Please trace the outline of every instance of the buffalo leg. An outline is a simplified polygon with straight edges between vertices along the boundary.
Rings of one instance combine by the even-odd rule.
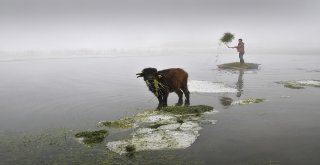
[[[190,105],[190,93],[186,85],[184,88],[182,88],[184,94],[186,98],[185,101],[185,105]]]
[[[183,92],[179,89],[180,90],[176,90],[175,92],[178,96],[179,98],[178,103],[176,103],[177,106],[181,106],[183,103]]]
[[[157,97],[159,102],[157,109],[159,110],[160,109],[163,107],[167,107],[167,101],[169,93],[165,93],[161,95],[160,95]]]
[[[169,93],[164,93],[163,96],[163,102],[162,106],[165,107],[167,107],[167,101]]]
[[[160,110],[163,106],[163,99],[161,95],[157,96],[159,104],[158,102],[158,106],[157,109]]]

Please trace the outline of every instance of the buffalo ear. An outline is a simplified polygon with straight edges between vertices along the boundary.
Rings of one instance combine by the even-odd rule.
[[[136,76],[137,74],[137,78],[142,77],[143,77],[143,73],[137,73]]]

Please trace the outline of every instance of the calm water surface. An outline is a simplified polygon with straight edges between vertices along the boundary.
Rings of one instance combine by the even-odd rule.
[[[259,70],[246,71],[242,73],[238,71],[228,71],[218,70],[215,65],[238,60],[236,55],[222,55],[218,56],[207,54],[180,55],[169,54],[164,56],[158,55],[122,57],[21,60],[0,61],[0,164],[219,164],[320,164],[320,119],[319,99],[320,93],[320,88],[307,87],[306,89],[298,90],[286,88],[274,82],[288,80],[320,80],[320,57],[316,55],[289,55],[277,54],[259,55],[249,54],[244,56],[246,61],[262,64]],[[180,67],[189,72],[189,80],[202,80],[225,83],[232,87],[241,88],[242,94],[231,93],[209,94],[191,93],[191,105],[206,104],[214,107],[220,112],[212,117],[219,122],[215,125],[205,125],[199,137],[191,147],[183,150],[178,150],[143,152],[136,153],[133,157],[123,156],[110,152],[105,146],[106,142],[91,147],[87,147],[77,142],[72,136],[78,131],[98,129],[95,124],[102,120],[114,120],[156,107],[158,101],[147,89],[143,81],[134,75],[146,67],[154,67],[161,69],[176,67]],[[235,100],[249,98],[266,98],[266,102],[250,105],[224,107],[218,100],[222,97],[229,97]],[[106,137],[106,141],[118,139],[124,136],[122,131],[111,130],[113,135]],[[172,93],[169,97],[169,105],[174,104],[177,100],[177,96]]]

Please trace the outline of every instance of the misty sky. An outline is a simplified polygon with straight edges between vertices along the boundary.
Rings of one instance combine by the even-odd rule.
[[[300,51],[319,51],[320,21],[320,0],[213,0],[0,0],[0,51],[41,50],[88,49],[129,48],[162,47],[216,47],[219,39],[224,32],[233,32],[237,38],[243,38],[247,48],[256,51],[262,50],[267,51],[281,50]]]

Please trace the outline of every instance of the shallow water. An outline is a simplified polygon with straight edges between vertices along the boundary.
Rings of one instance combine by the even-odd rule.
[[[135,164],[320,164],[319,154],[320,122],[319,98],[320,88],[308,87],[299,90],[286,88],[282,85],[274,82],[293,80],[320,80],[320,57],[316,55],[290,55],[276,54],[262,55],[248,54],[244,56],[246,61],[261,64],[259,70],[243,71],[226,71],[217,69],[216,65],[238,60],[236,55],[220,55],[218,60],[215,54],[176,54],[140,56],[86,58],[69,58],[21,60],[9,60],[0,62],[0,164]],[[119,139],[125,136],[127,132],[112,130],[113,134],[107,137],[105,142],[91,147],[87,147],[77,142],[73,135],[78,131],[97,129],[96,124],[103,120],[116,120],[157,106],[157,100],[147,89],[143,81],[134,75],[146,67],[154,67],[162,69],[173,67],[180,67],[188,71],[190,80],[221,82],[240,91],[235,93],[191,93],[191,105],[206,104],[212,106],[220,112],[211,118],[218,121],[216,125],[207,125],[200,131],[200,135],[192,146],[183,150],[175,150],[144,152],[140,152],[130,157],[111,152],[105,146],[107,141]],[[227,107],[220,104],[220,97],[228,97],[236,100],[250,98],[263,98],[268,101],[257,104]],[[169,97],[169,104],[174,105],[178,97],[172,93]]]

